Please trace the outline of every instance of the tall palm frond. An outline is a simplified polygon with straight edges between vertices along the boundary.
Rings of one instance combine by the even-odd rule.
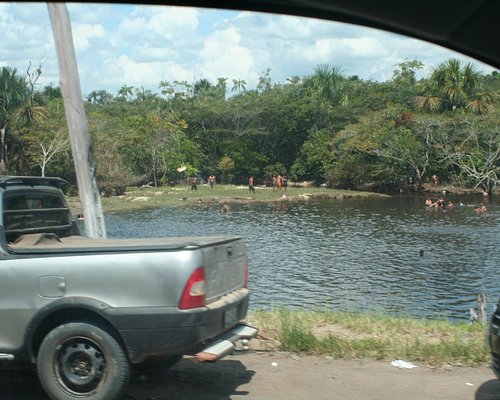
[[[416,96],[414,100],[415,105],[419,110],[423,110],[431,112],[438,112],[442,110],[443,106],[441,98],[437,96]]]
[[[422,87],[424,92],[415,98],[414,102],[417,108],[430,111],[438,111],[463,109],[469,112],[481,114],[487,111],[493,97],[488,94],[481,94],[481,76],[471,63],[465,64],[457,59],[450,59],[437,66],[432,72],[430,77]]]
[[[27,126],[25,127],[40,125],[45,119],[46,115],[46,111],[45,107],[26,102],[19,106],[13,114],[14,118],[14,123],[18,125]]]
[[[343,106],[347,105],[352,89],[348,82],[344,77],[340,68],[335,66],[331,66],[328,64],[320,64],[315,68],[314,73],[311,79],[313,88],[319,96],[332,105],[338,105]]]

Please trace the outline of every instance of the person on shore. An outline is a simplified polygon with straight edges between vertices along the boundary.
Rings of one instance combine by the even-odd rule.
[[[272,190],[274,193],[276,186],[276,176],[274,175],[272,175]]]
[[[439,178],[439,176],[435,174],[433,175],[432,176],[433,184],[434,186],[438,186],[440,181]]]
[[[254,195],[255,193],[254,178],[252,175],[249,179],[248,183],[248,187],[249,191],[253,193]]]
[[[198,180],[196,176],[193,176],[191,179],[191,190],[195,190],[196,192],[197,188]]]
[[[276,178],[276,187],[278,191],[281,191],[282,183],[282,176],[280,175],[279,174]]]
[[[285,174],[282,178],[282,182],[284,191],[286,192],[287,190],[288,183],[288,179],[286,175]]]
[[[213,190],[215,182],[215,178],[216,179],[214,175],[210,175],[208,178],[208,182],[211,190]]]

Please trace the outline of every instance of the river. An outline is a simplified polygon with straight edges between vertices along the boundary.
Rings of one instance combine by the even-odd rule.
[[[274,203],[233,204],[228,214],[219,213],[217,205],[209,204],[106,214],[108,238],[133,237],[219,235],[224,234],[244,236],[246,242],[250,265],[251,308],[269,309],[284,306],[291,309],[311,309],[372,312],[417,317],[465,320],[469,317],[469,307],[476,307],[476,297],[479,292],[486,293],[489,313],[500,294],[500,204],[494,200],[487,202],[488,212],[477,216],[472,208],[459,203],[477,203],[483,200],[479,197],[450,197],[457,206],[448,210],[425,208],[423,197],[396,196],[389,198],[378,198],[335,200],[312,200],[301,203],[286,202]]]

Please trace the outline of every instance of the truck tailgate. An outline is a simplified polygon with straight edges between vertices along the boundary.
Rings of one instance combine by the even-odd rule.
[[[207,303],[215,301],[222,296],[234,290],[240,289],[245,286],[246,264],[245,244],[242,238],[234,241],[224,243],[202,249],[205,269],[205,274],[207,286],[207,292],[206,299]]]

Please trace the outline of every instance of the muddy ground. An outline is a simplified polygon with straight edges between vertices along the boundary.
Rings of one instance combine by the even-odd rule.
[[[170,370],[160,374],[144,376],[134,375],[128,390],[121,400],[233,400],[237,399],[260,400],[330,400],[334,399],[351,400],[365,399],[418,400],[445,399],[454,400],[500,400],[500,383],[488,367],[452,367],[432,368],[419,364],[413,369],[400,369],[391,365],[389,361],[356,361],[334,360],[323,357],[301,357],[268,352],[240,354],[230,356],[215,364],[199,364],[186,358]],[[34,373],[0,371],[0,400],[47,400]]]

